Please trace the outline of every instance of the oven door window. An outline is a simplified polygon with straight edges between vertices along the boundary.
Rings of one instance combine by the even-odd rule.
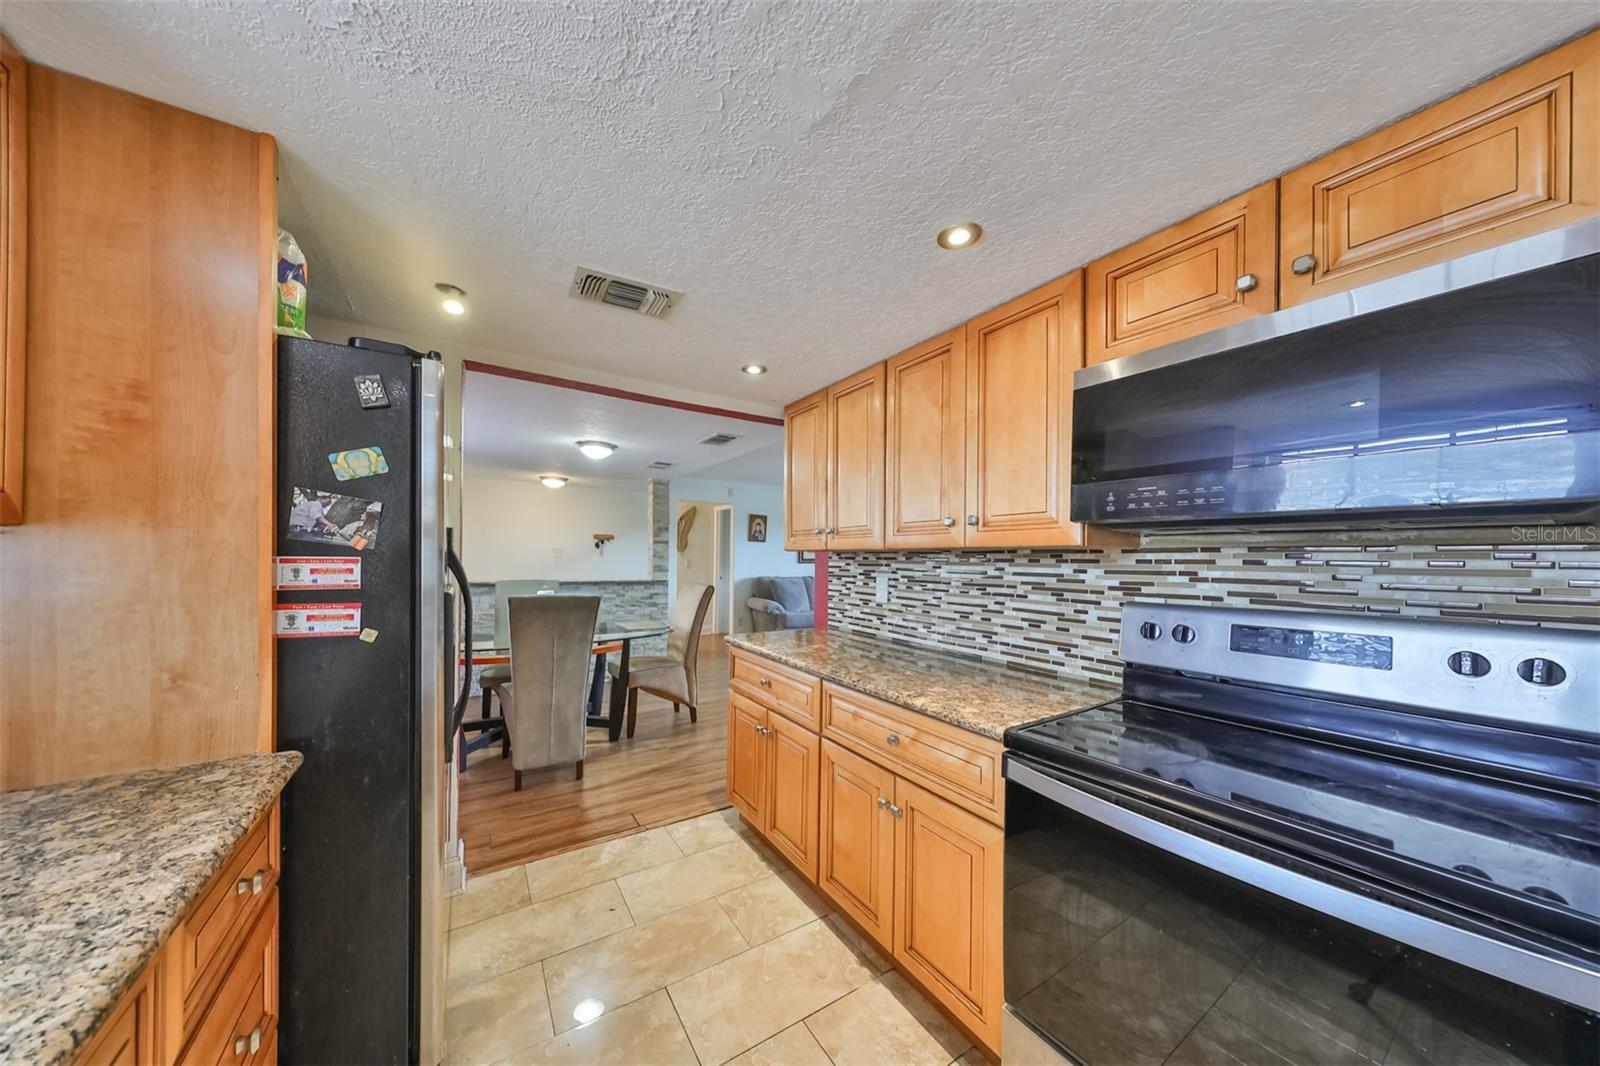
[[[1595,1062],[1600,1054],[1600,1019],[1586,1011],[1355,927],[1147,844],[1008,782],[1004,917],[1006,1001],[1025,1021],[1089,1066],[1136,1063],[1351,1063],[1414,1064]]]

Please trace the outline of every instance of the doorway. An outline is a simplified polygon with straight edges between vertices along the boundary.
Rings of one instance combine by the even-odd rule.
[[[731,505],[718,505],[715,510],[713,552],[714,592],[712,633],[727,634],[732,632],[733,593],[731,575],[735,572],[733,562],[734,541],[732,528],[733,510]]]
[[[689,585],[710,584],[714,590],[714,597],[707,616],[704,633],[724,635],[732,631],[732,588],[734,539],[732,533],[733,505],[704,500],[680,500],[678,504],[678,532],[680,549],[677,554],[677,587],[681,590]]]

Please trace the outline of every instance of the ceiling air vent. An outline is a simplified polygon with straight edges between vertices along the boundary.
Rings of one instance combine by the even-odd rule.
[[[738,436],[725,433],[718,433],[701,440],[698,443],[705,445],[720,446],[725,445],[740,438]]]
[[[663,317],[683,294],[650,284],[626,279],[579,266],[568,294],[580,299],[606,304],[658,318]]]
[[[647,469],[664,470],[673,466],[673,462],[658,460],[648,464]]]

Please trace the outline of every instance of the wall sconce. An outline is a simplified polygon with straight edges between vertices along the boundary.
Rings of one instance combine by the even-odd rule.
[[[611,533],[594,533],[594,543],[597,554],[603,556],[605,547],[607,543],[615,539],[615,535]]]

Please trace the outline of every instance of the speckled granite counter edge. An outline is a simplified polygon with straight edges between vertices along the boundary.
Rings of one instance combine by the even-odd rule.
[[[764,643],[769,638],[802,631],[787,631],[777,634],[729,634],[725,639],[727,645],[972,732],[1001,741],[1006,728],[1038,721],[1112,700],[1119,695],[1118,689],[1088,680],[1079,681],[1022,673],[980,660],[951,655],[936,655],[915,647],[851,633],[828,634],[824,640],[901,658],[906,669],[922,669],[935,676],[952,677],[951,666],[972,672],[972,676],[955,678],[961,685],[1022,685],[1049,696],[1050,705],[1000,726],[952,708],[939,706],[877,682],[873,677],[819,665],[805,650]]]
[[[23,1062],[50,1066],[71,1061],[93,1036],[240,843],[276,799],[304,758],[297,752],[251,754],[199,764],[81,780],[0,795],[0,926],[7,944],[0,962],[0,1063]],[[146,860],[148,875],[137,880],[104,876],[129,855]],[[162,854],[153,823],[180,835],[191,825],[197,838]],[[180,809],[205,804],[210,808],[197,815]]]

